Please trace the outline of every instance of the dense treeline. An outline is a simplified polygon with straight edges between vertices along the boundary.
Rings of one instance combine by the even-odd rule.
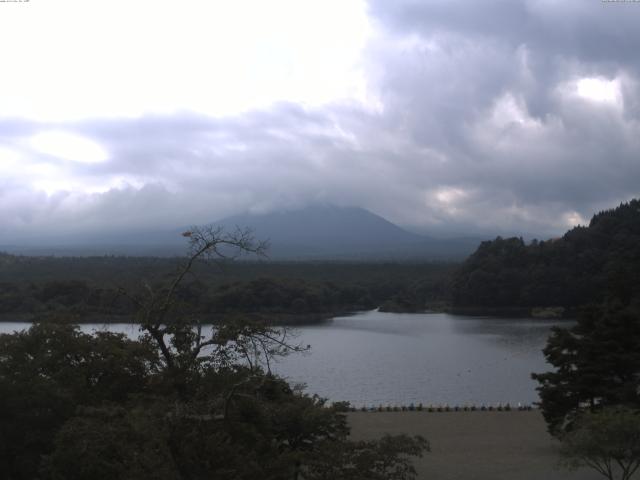
[[[237,313],[253,313],[270,315],[278,321],[302,321],[335,314],[373,308],[383,305],[386,310],[403,311],[421,310],[432,304],[447,301],[448,278],[456,265],[443,263],[342,263],[254,262],[244,261],[215,265],[198,265],[176,294],[184,307],[201,316]],[[134,315],[135,304],[123,293],[147,281],[160,282],[176,269],[179,259],[116,257],[61,258],[51,257],[37,258],[0,254],[0,314],[10,319],[21,315],[30,318],[51,314],[70,314],[82,321]]]
[[[545,241],[533,241],[528,245],[520,238],[503,239],[499,237],[492,241],[483,242],[475,253],[470,256],[456,273],[452,285],[452,300],[455,307],[544,307],[557,306],[572,308],[594,302],[600,302],[612,295],[626,302],[633,298],[640,298],[640,200],[633,200],[614,209],[601,212],[594,216],[587,227],[579,226],[569,231],[561,238]]]

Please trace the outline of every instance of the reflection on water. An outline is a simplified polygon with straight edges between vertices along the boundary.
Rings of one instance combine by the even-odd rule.
[[[347,400],[358,406],[363,405],[423,403],[473,404],[507,402],[512,404],[537,402],[536,385],[530,378],[530,373],[549,370],[541,351],[551,328],[560,322],[528,319],[500,319],[489,317],[464,317],[445,314],[397,314],[372,311],[351,316],[336,318],[326,324],[298,328],[298,342],[312,346],[311,354],[286,357],[275,364],[275,370],[293,383],[306,383],[309,392],[334,400]],[[130,324],[96,325],[82,325],[85,332],[106,328],[133,336],[138,335],[138,326]],[[1,323],[0,333],[29,327],[27,323]]]

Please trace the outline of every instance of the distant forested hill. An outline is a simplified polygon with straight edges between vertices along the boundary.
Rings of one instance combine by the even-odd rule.
[[[484,242],[462,265],[455,274],[452,285],[452,298],[454,307],[538,307],[561,306],[570,308],[614,297],[626,303],[640,300],[640,200],[635,199],[616,208],[598,213],[592,218],[588,227],[579,226],[567,232],[562,238],[545,241],[534,241],[527,245],[521,238],[500,238]]]
[[[457,264],[435,262],[389,263],[381,262],[320,262],[230,261],[214,265],[201,263],[192,268],[193,275],[181,287],[176,296],[184,308],[201,317],[242,314],[258,314],[272,321],[291,323],[311,322],[343,313],[374,308],[385,304],[385,309],[422,310],[428,305],[447,301],[450,277]],[[75,322],[129,321],[119,317],[133,317],[136,305],[120,290],[136,292],[145,283],[158,286],[176,270],[181,258],[127,257],[39,257],[17,256],[0,253],[0,320],[30,319],[57,316],[73,317]]]

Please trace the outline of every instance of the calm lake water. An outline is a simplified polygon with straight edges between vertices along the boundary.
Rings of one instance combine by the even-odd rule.
[[[552,326],[571,323],[533,319],[511,319],[484,317],[467,317],[444,314],[399,314],[372,311],[338,318],[321,325],[297,328],[297,342],[311,345],[311,353],[294,355],[280,360],[273,368],[292,383],[305,383],[309,393],[316,393],[333,401],[346,400],[357,406],[386,404],[462,404],[531,403],[537,401],[536,383],[530,379],[530,373],[549,370],[541,351]],[[137,336],[137,326],[128,324],[99,325],[87,324],[81,327],[86,332],[105,328]],[[0,333],[29,327],[26,323],[0,323]]]

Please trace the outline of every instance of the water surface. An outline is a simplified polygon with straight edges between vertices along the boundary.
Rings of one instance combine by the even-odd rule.
[[[398,314],[373,311],[347,317],[336,318],[328,324],[301,329],[299,341],[312,346],[312,354],[283,359],[277,366],[278,372],[292,381],[306,383],[311,391],[334,400],[344,399],[359,405],[425,403],[474,404],[508,402],[513,404],[537,402],[536,383],[530,377],[531,372],[541,372],[550,369],[542,353],[550,329],[557,321],[456,316],[445,314]]]
[[[552,326],[563,322],[532,319],[514,319],[458,316],[446,314],[400,314],[372,311],[344,317],[338,317],[325,324],[298,328],[297,342],[311,345],[311,353],[286,357],[275,364],[273,369],[293,383],[305,383],[310,393],[316,393],[333,401],[346,400],[356,405],[403,404],[462,404],[531,403],[537,401],[536,384],[530,377],[531,372],[541,372],[550,369],[541,351]],[[129,324],[86,324],[81,327],[86,332],[106,328],[136,337],[138,326]],[[0,332],[7,332],[28,327],[26,323],[0,323]]]

